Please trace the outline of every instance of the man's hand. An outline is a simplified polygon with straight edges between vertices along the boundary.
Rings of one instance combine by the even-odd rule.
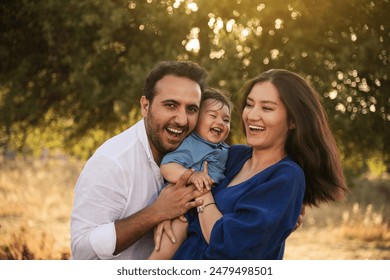
[[[116,249],[115,247],[114,255],[118,254],[136,242],[147,232],[153,229],[157,225],[165,220],[170,220],[185,214],[190,209],[198,206],[204,203],[202,199],[196,201],[194,200],[202,194],[192,185],[187,187],[186,185],[189,178],[193,173],[194,171],[190,170],[186,170],[179,179],[176,184],[170,184],[164,188],[162,190],[155,202],[130,216],[115,222],[115,227],[117,238]]]
[[[193,175],[194,171],[192,170],[188,170],[183,173],[175,184],[170,184],[162,189],[160,194],[155,201],[152,206],[161,217],[165,220],[169,220],[183,215],[190,209],[201,205],[203,201],[195,201],[195,197],[196,198],[202,195],[197,188],[193,185],[187,185],[189,178]]]

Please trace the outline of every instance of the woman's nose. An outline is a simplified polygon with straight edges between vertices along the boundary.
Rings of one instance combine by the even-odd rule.
[[[261,120],[262,118],[261,110],[259,108],[253,107],[251,111],[249,112],[248,117],[249,119],[254,120]]]

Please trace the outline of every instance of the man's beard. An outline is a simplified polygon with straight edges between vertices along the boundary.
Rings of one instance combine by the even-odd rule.
[[[180,143],[172,143],[171,145],[167,145],[164,141],[161,136],[165,133],[165,129],[159,122],[155,120],[154,116],[149,110],[149,112],[146,119],[146,127],[147,133],[152,144],[161,156],[163,156],[169,152],[170,152],[174,150],[178,147]]]

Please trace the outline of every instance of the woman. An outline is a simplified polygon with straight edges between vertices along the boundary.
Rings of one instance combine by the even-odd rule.
[[[230,148],[225,174],[226,178],[211,191],[198,198],[203,201],[196,214],[189,218],[187,238],[176,253],[173,259],[283,259],[285,241],[294,228],[303,204],[317,207],[321,202],[335,201],[343,198],[347,188],[343,174],[338,150],[333,136],[329,128],[325,112],[321,105],[317,94],[304,79],[296,74],[286,70],[275,69],[263,73],[248,82],[243,89],[243,99],[242,120],[248,145],[235,145]]]

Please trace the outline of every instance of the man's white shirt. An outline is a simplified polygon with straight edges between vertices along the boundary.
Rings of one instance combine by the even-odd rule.
[[[146,133],[144,121],[140,120],[134,126],[106,141],[87,162],[75,186],[74,201],[71,219],[71,246],[73,259],[146,259],[154,248],[152,230],[141,239],[118,255],[113,255],[116,243],[115,221],[129,216],[139,211],[149,205],[156,199],[163,182],[159,167],[154,161]]]

